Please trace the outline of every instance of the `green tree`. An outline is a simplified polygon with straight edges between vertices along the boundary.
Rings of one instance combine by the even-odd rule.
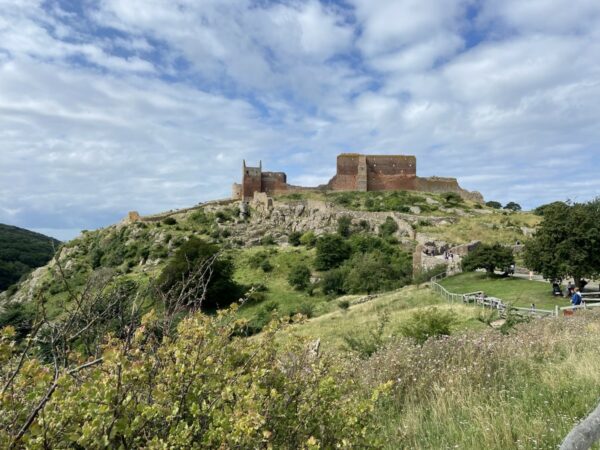
[[[351,254],[351,247],[342,237],[336,234],[322,235],[317,241],[316,248],[315,268],[318,270],[328,270],[339,266],[341,263],[349,258]]]
[[[533,213],[540,216],[544,216],[545,212],[548,208],[555,207],[557,204],[560,208],[560,205],[566,206],[568,204],[567,203],[559,201],[555,202],[554,202],[547,204],[541,205],[537,207],[533,210]]]
[[[390,260],[391,259],[379,251],[375,251],[370,253],[356,253],[346,265],[350,269],[345,279],[345,290],[351,293],[358,293],[365,292],[368,294],[389,289],[397,280],[402,279],[404,275]]]
[[[486,206],[495,209],[500,209],[502,208],[502,204],[500,202],[496,201],[488,201],[487,203],[486,201]]]
[[[219,249],[217,245],[208,243],[198,238],[192,237],[180,246],[164,268],[158,280],[159,287],[165,293],[174,290],[181,293],[193,293],[196,299],[204,298],[202,307],[207,309],[226,306],[236,299],[239,292],[239,286],[232,280],[233,270],[233,265],[231,261],[219,255]],[[200,272],[206,272],[205,276],[210,276],[209,282],[205,286],[205,280],[201,279],[195,280],[192,275]],[[185,279],[185,284],[181,281]]]
[[[497,243],[492,245],[484,244],[479,245],[476,249],[471,252],[462,259],[462,268],[466,271],[473,271],[477,269],[485,269],[488,275],[493,275],[496,268],[507,268],[512,264],[514,264],[514,256],[511,248]]]
[[[325,272],[320,282],[323,293],[330,295],[340,295],[346,293],[345,282],[348,271],[346,268],[342,267],[334,269]]]
[[[519,211],[521,211],[522,208],[521,207],[518,203],[514,202],[511,201],[504,206],[504,210],[505,209],[516,212]]]
[[[351,232],[351,227],[352,221],[351,217],[347,216],[343,216],[339,217],[337,221],[337,231],[341,236],[346,237],[346,238],[350,236]]]
[[[571,276],[580,287],[582,278],[593,277],[600,273],[600,199],[584,204],[579,203],[571,205],[559,202],[544,207],[543,219],[534,237],[526,243],[524,256],[527,267],[542,274],[546,278],[552,280],[560,280]]]
[[[289,284],[293,287],[298,290],[303,290],[307,288],[310,283],[311,271],[306,265],[300,264],[293,267],[288,275],[287,279]]]

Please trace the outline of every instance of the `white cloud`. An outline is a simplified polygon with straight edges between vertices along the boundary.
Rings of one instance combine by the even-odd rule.
[[[230,185],[238,176],[241,159],[262,160],[266,169],[287,171],[291,182],[313,184],[327,181],[335,172],[335,154],[347,151],[417,154],[420,175],[457,176],[464,185],[503,202],[514,200],[529,206],[557,199],[595,197],[599,185],[582,178],[582,168],[598,166],[600,137],[597,119],[600,115],[600,19],[597,2],[460,0],[352,0],[350,8],[318,1],[253,2],[249,0],[154,0],[106,1],[87,5],[84,16],[54,2],[0,0],[0,166],[0,220],[37,228],[68,229],[92,228],[115,221],[132,208],[144,213],[186,206],[202,200],[229,195]]]

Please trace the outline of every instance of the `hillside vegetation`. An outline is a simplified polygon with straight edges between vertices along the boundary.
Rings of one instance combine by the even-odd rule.
[[[25,275],[35,268],[45,265],[51,258],[59,244],[59,241],[44,235],[20,228],[8,225],[0,224],[0,291],[4,291],[10,286],[17,282]]]
[[[541,319],[509,315],[471,305],[446,303],[424,284],[439,267],[412,277],[412,254],[418,242],[440,251],[478,238],[484,242],[510,244],[526,239],[540,223],[540,216],[467,203],[453,196],[418,193],[314,193],[279,197],[272,206],[253,202],[248,210],[234,202],[220,202],[91,231],[62,246],[59,255],[0,300],[0,351],[0,446],[19,448],[385,448],[554,449],[571,427],[589,411],[600,394],[599,315],[581,310],[571,317]],[[453,292],[482,291],[514,305],[550,309],[567,301],[553,298],[549,283],[493,276],[493,269],[487,274],[472,272],[446,278],[442,284]],[[512,246],[498,245],[505,252],[512,253]],[[485,252],[494,246],[478,246]]]

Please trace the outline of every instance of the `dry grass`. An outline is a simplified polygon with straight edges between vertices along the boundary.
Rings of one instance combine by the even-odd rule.
[[[387,380],[394,380],[394,394],[380,413],[388,448],[535,449],[556,448],[571,427],[594,407],[600,396],[600,315],[587,312],[571,318],[543,319],[521,325],[507,336],[491,329],[482,333],[457,335],[441,340],[430,340],[421,347],[402,340],[391,344],[365,364],[356,366],[357,376],[374,384]]]
[[[493,243],[498,242],[502,243],[513,244],[517,241],[522,241],[526,238],[522,231],[522,227],[533,228],[540,222],[540,217],[530,213],[510,213],[503,211],[495,211],[489,214],[473,215],[462,217],[455,223],[450,223],[446,225],[426,226],[419,229],[420,232],[452,243],[462,243],[477,240],[487,243]]]

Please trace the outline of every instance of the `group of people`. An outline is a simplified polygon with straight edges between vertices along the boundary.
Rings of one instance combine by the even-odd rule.
[[[423,253],[428,256],[436,256],[437,254],[435,249],[431,249],[427,247],[423,248]],[[447,260],[451,260],[453,261],[455,256],[453,252],[451,251],[446,250],[445,252],[444,250],[444,259]]]
[[[577,287],[573,282],[569,282],[567,286],[567,290],[564,296],[568,298],[573,306],[580,306],[583,302],[583,298],[579,287]],[[553,294],[556,296],[563,296],[563,293],[559,282],[555,281],[553,284]]]

